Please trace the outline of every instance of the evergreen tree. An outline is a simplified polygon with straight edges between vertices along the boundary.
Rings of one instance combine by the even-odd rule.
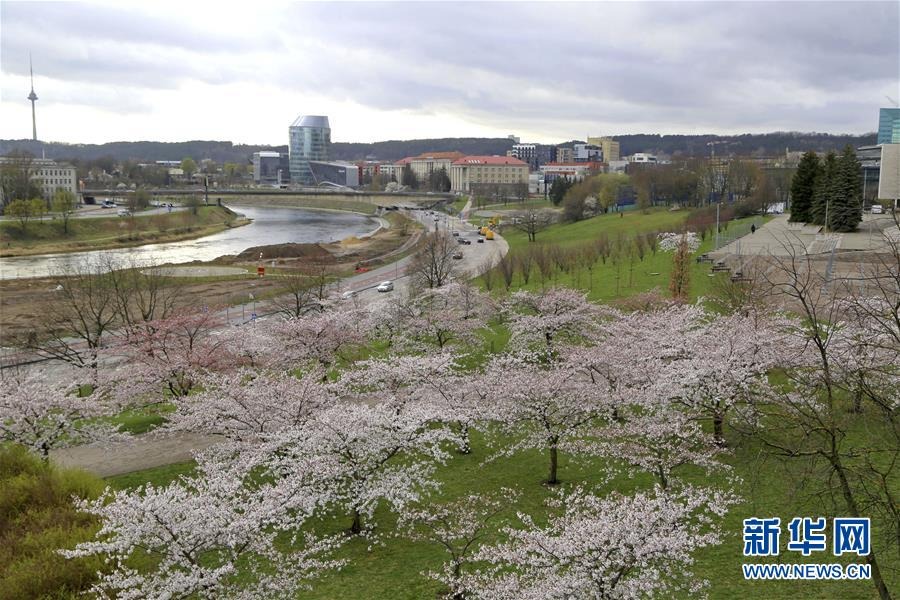
[[[403,167],[401,174],[401,185],[409,187],[411,189],[418,189],[419,185],[418,179],[416,175],[412,170],[410,165],[408,164]]]
[[[815,180],[813,201],[810,213],[810,221],[817,225],[826,225],[826,214],[833,208],[835,180],[837,171],[837,159],[834,152],[830,151],[825,158],[819,173]]]
[[[830,230],[838,232],[847,232],[854,231],[862,219],[861,186],[860,176],[861,166],[852,147],[847,145],[837,160],[835,179],[833,183],[833,189],[832,204],[829,209],[828,226]]]
[[[816,180],[822,169],[819,158],[815,152],[810,151],[804,154],[793,177],[791,184],[791,208],[789,221],[806,223],[812,221],[812,209],[814,198]]]
[[[561,203],[567,192],[572,185],[566,177],[556,177],[551,185],[549,192],[549,196],[552,203],[557,206]]]

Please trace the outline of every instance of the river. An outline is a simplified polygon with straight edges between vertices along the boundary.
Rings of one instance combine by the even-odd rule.
[[[231,208],[253,220],[250,224],[196,239],[116,249],[7,258],[0,258],[0,280],[8,279],[41,277],[72,268],[101,253],[120,259],[146,264],[182,263],[198,260],[206,261],[228,254],[237,254],[250,247],[274,244],[332,242],[351,236],[359,236],[375,230],[379,223],[375,218],[355,213],[294,208],[273,208],[241,206]]]

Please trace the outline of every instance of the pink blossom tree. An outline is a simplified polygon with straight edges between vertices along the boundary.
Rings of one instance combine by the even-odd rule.
[[[298,377],[285,372],[258,371],[244,368],[221,373],[209,371],[199,377],[201,392],[175,398],[176,411],[168,416],[167,430],[195,432],[222,436],[232,441],[242,443],[258,443],[268,434],[292,428],[301,427],[314,417],[319,410],[338,401],[333,386],[323,383],[323,374],[321,368],[314,368]]]
[[[404,319],[404,326],[401,331],[402,339],[414,350],[426,350],[435,347],[441,350],[451,344],[470,346],[478,341],[476,331],[484,326],[485,309],[487,305],[482,293],[468,284],[454,282],[441,287],[426,289],[405,304]]]
[[[429,542],[442,548],[450,557],[441,571],[429,571],[424,574],[448,586],[451,598],[458,600],[465,598],[461,582],[463,571],[471,562],[471,558],[485,540],[495,532],[500,514],[516,502],[519,494],[516,490],[502,488],[494,495],[472,494],[444,503],[425,503],[402,512],[397,526],[411,540]]]
[[[123,436],[116,427],[103,421],[102,418],[112,416],[120,410],[120,406],[109,398],[104,390],[95,390],[91,395],[82,396],[78,386],[67,382],[75,380],[75,369],[71,369],[72,377],[62,376],[48,377],[40,372],[28,374],[3,372],[0,388],[0,440],[21,444],[47,461],[51,450],[89,442],[107,441]]]
[[[590,383],[579,369],[567,364],[555,364],[548,368],[540,368],[515,358],[498,357],[488,365],[484,378],[486,382],[494,382],[489,391],[492,397],[490,409],[485,415],[495,420],[507,434],[514,436],[514,441],[504,445],[501,455],[508,455],[523,449],[537,449],[547,451],[549,460],[548,484],[558,484],[558,456],[560,450],[577,450],[580,446],[576,443],[593,420],[609,417],[610,406],[595,394]]]
[[[601,498],[578,488],[567,495],[560,494],[550,503],[560,514],[551,517],[546,525],[540,525],[527,515],[520,515],[523,527],[503,529],[508,541],[480,548],[474,558],[488,564],[487,568],[462,575],[462,588],[466,596],[484,600],[590,598],[600,599],[662,596],[670,597],[680,592],[697,595],[706,582],[695,577],[689,569],[696,551],[721,542],[717,521],[735,501],[730,495],[699,489],[686,488],[677,493],[639,492],[630,497],[616,493]]]
[[[195,389],[201,373],[208,370],[219,370],[231,368],[242,361],[234,354],[222,333],[223,321],[220,315],[212,311],[181,310],[164,319],[148,323],[131,331],[111,352],[120,356],[117,366],[107,376],[107,380],[115,389],[120,398],[131,400],[148,396],[153,401],[162,401],[164,391],[174,398],[187,396]]]
[[[681,411],[670,407],[659,407],[654,410],[639,409],[631,411],[626,415],[620,412],[617,419],[611,420],[608,424],[593,431],[592,439],[585,444],[585,451],[591,454],[613,458],[654,476],[662,489],[669,489],[679,468],[686,465],[698,466],[708,471],[727,471],[731,468],[719,460],[722,450],[721,446],[694,421]]]
[[[675,359],[666,362],[658,375],[660,380],[672,382],[673,396],[697,416],[711,419],[716,442],[724,445],[724,424],[729,411],[740,402],[752,402],[755,390],[766,385],[766,378],[770,369],[782,364],[790,364],[784,360],[787,337],[779,321],[753,318],[739,314],[713,317],[702,315],[691,328],[677,332],[682,345],[681,351]]]
[[[285,494],[274,484],[257,484],[227,463],[200,461],[200,474],[163,487],[148,485],[134,491],[109,491],[98,500],[76,500],[80,509],[98,517],[102,524],[96,540],[79,544],[74,550],[61,551],[68,557],[104,555],[112,566],[111,572],[103,573],[93,590],[98,596],[137,600],[145,598],[206,598],[239,597],[294,598],[298,590],[308,586],[308,581],[342,564],[327,557],[340,543],[339,539],[299,535],[295,528],[321,504],[321,499],[308,490],[301,495],[292,490],[290,515],[286,509]],[[276,549],[275,539],[281,533],[293,539],[289,552]],[[147,567],[134,568],[132,559],[138,556],[151,559]]]
[[[363,310],[347,306],[338,307],[320,312],[309,313],[304,316],[275,321],[269,330],[272,344],[269,363],[291,369],[310,364],[317,364],[327,373],[337,361],[348,358],[350,351],[364,343],[368,334],[367,326],[369,322]]]
[[[307,466],[313,464],[320,475],[318,484],[333,494],[337,503],[352,514],[351,533],[358,534],[364,531],[363,517],[371,518],[378,503],[384,500],[397,511],[410,502],[420,501],[426,491],[436,489],[438,484],[433,477],[435,464],[444,462],[449,456],[443,446],[447,442],[455,442],[455,437],[447,427],[430,424],[434,411],[421,403],[383,403],[341,402],[323,410],[304,426],[275,433],[259,448],[265,455],[266,468],[288,480],[306,480],[310,475]]]
[[[510,346],[515,350],[536,352],[547,355],[553,355],[558,347],[565,344],[580,343],[590,340],[596,332],[601,314],[598,306],[588,301],[584,293],[567,288],[553,287],[538,293],[519,291],[512,295],[507,306],[509,314]]]

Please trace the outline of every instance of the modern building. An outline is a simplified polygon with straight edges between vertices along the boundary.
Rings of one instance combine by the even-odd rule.
[[[331,133],[328,116],[320,116],[308,115],[306,116],[299,116],[289,128],[289,169],[292,182],[302,185],[315,185],[315,179],[309,161],[327,162],[329,159],[331,139]]]
[[[506,155],[517,158],[527,163],[532,170],[537,168],[537,144],[524,144],[518,143],[513,145],[512,149]]]
[[[312,175],[313,181],[312,185],[319,186],[345,187],[354,188],[359,186],[359,168],[355,163],[343,162],[308,161],[309,168]]]
[[[556,150],[556,158],[555,162],[562,163],[570,163],[574,162],[574,153],[573,149],[565,147],[558,147]]]
[[[620,143],[608,137],[592,136],[588,136],[587,143],[598,147],[601,149],[602,161],[608,163],[618,161],[620,160]]]
[[[511,190],[516,186],[527,186],[529,179],[529,168],[528,164],[514,157],[500,156],[466,156],[453,162],[450,169],[451,191],[469,192],[480,186],[497,186]]]
[[[574,145],[573,157],[575,162],[600,162],[602,159],[600,146],[585,143],[585,144],[578,143]]]
[[[879,124],[876,144],[896,144],[900,143],[900,108],[881,108],[879,112]]]
[[[287,183],[290,179],[290,168],[289,155],[278,152],[270,151],[261,151],[253,153],[252,157],[253,175],[253,181],[258,184],[281,185]]]
[[[868,207],[876,203],[884,205],[897,207],[900,202],[900,144],[880,144],[882,145],[865,146],[857,148],[856,155],[861,165],[862,173],[862,194],[864,206]]]
[[[900,143],[882,144],[881,165],[881,171],[878,186],[878,198],[881,203],[889,206],[893,206],[895,210],[900,209]]]
[[[636,153],[629,158],[629,162],[633,163],[646,164],[658,164],[658,160],[657,156],[651,154],[645,153]]]
[[[49,199],[59,189],[64,189],[76,195],[79,193],[76,167],[47,159],[31,158],[27,159],[7,157],[0,157],[0,165],[18,164],[30,171],[30,178],[40,184],[43,197]]]

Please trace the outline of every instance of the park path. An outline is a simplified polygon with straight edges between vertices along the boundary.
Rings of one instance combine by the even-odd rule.
[[[192,460],[194,452],[203,450],[221,441],[221,437],[189,433],[178,433],[165,436],[154,434],[145,434],[137,436],[127,441],[95,445],[78,446],[52,451],[50,455],[52,461],[59,466],[82,469],[101,477],[107,477]]]
[[[181,433],[165,435],[149,433],[137,436],[128,441],[109,444],[78,446],[51,452],[51,461],[61,466],[83,469],[101,477],[108,477],[191,460],[194,452],[203,450],[221,441],[220,437],[189,433]],[[493,242],[466,247],[466,258],[460,268],[469,276],[475,276],[485,263],[494,264],[509,251],[508,243],[498,234]],[[395,273],[402,272],[412,257],[408,256],[397,263],[386,265],[372,271],[345,279],[342,283],[345,289],[370,289],[383,279],[389,279]],[[471,234],[476,228],[460,220],[453,220],[454,226]],[[370,295],[360,296],[365,301],[376,298],[377,294],[373,290]],[[416,215],[423,224],[428,223],[423,215]],[[468,250],[474,248],[475,252]]]

